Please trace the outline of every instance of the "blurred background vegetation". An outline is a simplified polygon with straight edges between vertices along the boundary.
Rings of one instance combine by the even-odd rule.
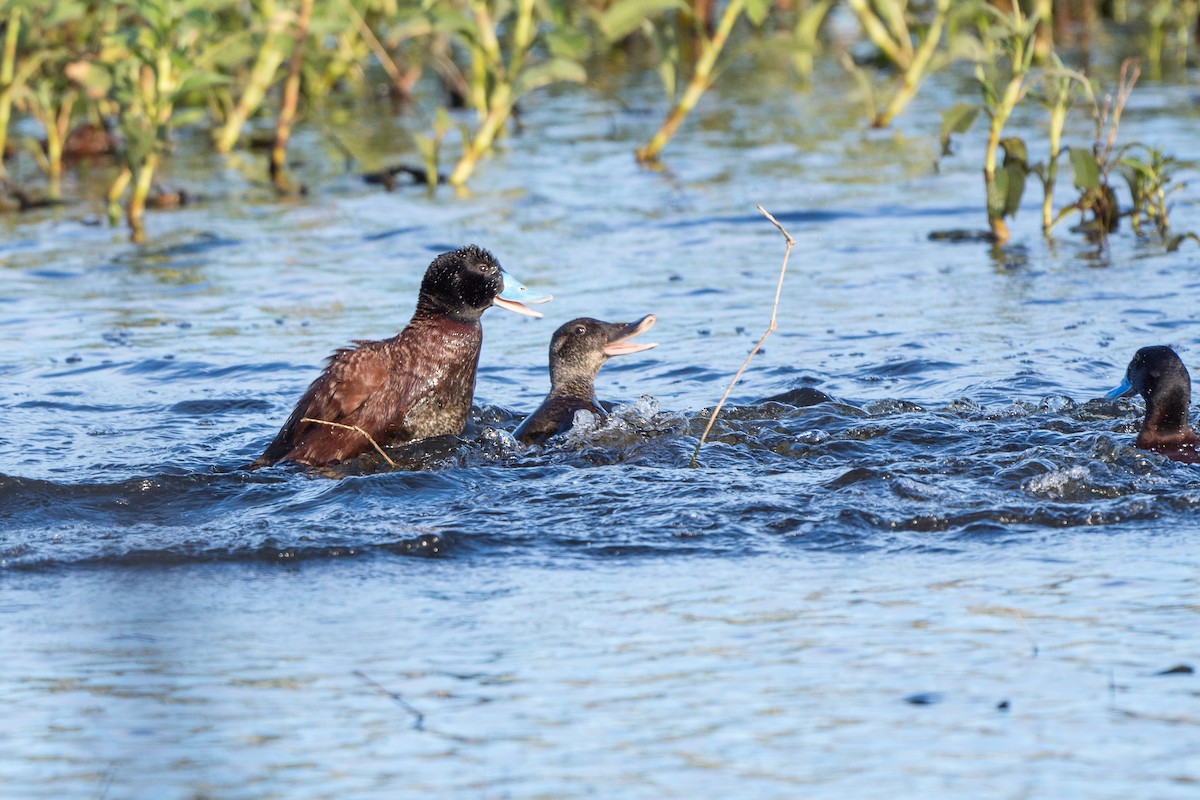
[[[1000,243],[1028,184],[1042,189],[1042,228],[1048,234],[1065,217],[1078,214],[1086,230],[1101,237],[1127,215],[1139,235],[1157,235],[1174,248],[1186,237],[1170,234],[1167,210],[1175,159],[1149,145],[1119,140],[1120,115],[1140,74],[1184,78],[1195,57],[1200,0],[574,0],[57,0],[0,0],[0,146],[7,164],[21,158],[36,162],[41,182],[21,184],[2,172],[6,208],[17,210],[60,201],[63,166],[81,158],[110,159],[109,209],[115,223],[123,217],[135,242],[143,239],[146,206],[183,200],[155,186],[156,169],[172,154],[172,132],[184,127],[204,130],[215,152],[266,151],[261,169],[282,195],[303,191],[287,174],[287,144],[294,126],[319,126],[331,105],[383,88],[397,106],[411,105],[417,86],[438,102],[409,116],[408,130],[423,161],[370,176],[384,184],[402,174],[463,191],[498,138],[521,124],[520,105],[530,94],[554,83],[586,84],[603,68],[655,70],[663,87],[661,125],[642,142],[629,142],[631,155],[652,169],[706,90],[721,79],[722,65],[746,48],[766,42],[791,63],[797,93],[812,91],[818,60],[830,59],[855,76],[866,126],[887,127],[903,112],[928,75],[939,70],[963,70],[977,83],[978,95],[945,110],[942,127],[943,150],[978,123],[987,127],[981,199],[989,226],[981,236]],[[1044,109],[1050,157],[1045,163],[1029,164],[1027,143],[1004,130],[1013,110],[1025,103]],[[1091,74],[1091,42],[1099,30],[1118,32],[1134,52],[1109,87]],[[1066,144],[1061,139],[1070,113],[1088,114],[1095,123],[1093,140]],[[1055,201],[1060,156],[1073,181],[1071,202]],[[1131,206],[1119,209],[1111,181],[1127,182]]]

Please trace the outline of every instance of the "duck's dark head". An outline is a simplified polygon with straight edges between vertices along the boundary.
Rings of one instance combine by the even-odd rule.
[[[1124,381],[1105,396],[1110,399],[1138,394],[1146,400],[1146,417],[1138,442],[1140,447],[1154,450],[1153,443],[1192,435],[1188,421],[1190,398],[1190,376],[1180,357],[1168,346],[1150,346],[1139,349],[1129,364]]]
[[[1180,357],[1168,346],[1148,346],[1137,351],[1128,366],[1125,377],[1121,384],[1106,395],[1110,400],[1138,393],[1148,402],[1162,402],[1168,397],[1180,402],[1185,410],[1190,402],[1190,376]]]
[[[463,321],[477,321],[486,309],[494,304],[515,312],[541,318],[541,313],[529,309],[526,304],[548,302],[551,296],[530,297],[520,282],[506,273],[492,253],[474,244],[438,255],[427,269],[421,284],[418,306],[418,312],[445,315]]]
[[[656,318],[651,314],[631,323],[611,323],[589,318],[579,318],[566,323],[556,330],[550,343],[550,371],[552,387],[561,389],[576,387],[590,391],[599,369],[612,356],[641,352],[655,347],[656,343],[632,343],[632,338],[648,330],[654,325]]]

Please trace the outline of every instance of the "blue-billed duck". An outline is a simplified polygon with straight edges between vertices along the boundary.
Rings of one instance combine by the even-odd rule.
[[[1200,452],[1196,451],[1200,440],[1189,425],[1190,387],[1190,375],[1178,355],[1168,346],[1150,346],[1139,349],[1129,364],[1123,383],[1105,395],[1109,400],[1140,393],[1146,403],[1146,415],[1135,443],[1137,448],[1159,453],[1172,460],[1190,463],[1200,461]]]
[[[542,317],[524,304],[546,302],[550,297],[527,297],[525,288],[503,270],[490,251],[471,245],[437,256],[424,274],[413,318],[397,336],[379,341],[354,341],[354,346],[335,351],[323,372],[309,387],[271,445],[250,467],[261,467],[285,460],[305,465],[325,465],[355,457],[373,447],[362,431],[382,446],[462,433],[471,407],[482,340],[481,314],[493,304],[524,315]]]
[[[567,431],[572,427],[576,410],[586,410],[603,417],[606,412],[595,396],[594,382],[599,370],[611,356],[641,352],[655,347],[656,343],[637,344],[628,340],[652,328],[656,320],[655,315],[648,315],[637,321],[629,323],[610,323],[590,318],[579,318],[566,323],[555,331],[549,349],[550,392],[538,408],[524,420],[513,435],[524,444],[541,443],[553,435]]]

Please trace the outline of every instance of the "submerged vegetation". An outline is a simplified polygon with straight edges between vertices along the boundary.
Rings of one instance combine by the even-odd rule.
[[[956,69],[973,76],[981,99],[946,108],[942,128],[943,156],[949,156],[952,137],[966,135],[979,117],[988,120],[981,170],[988,239],[1003,244],[1032,174],[1043,189],[1042,228],[1047,237],[1066,216],[1079,213],[1085,232],[1103,238],[1127,215],[1135,234],[1157,236],[1171,247],[1192,236],[1169,235],[1169,203],[1177,161],[1152,143],[1118,141],[1120,117],[1140,74],[1136,62],[1127,61],[1111,96],[1090,70],[1091,43],[1100,25],[1125,32],[1151,77],[1186,68],[1200,23],[1200,3],[1150,0],[1097,3],[1092,0],[726,0],[330,0],[0,0],[0,148],[7,159],[29,159],[45,177],[42,202],[0,168],[6,192],[22,208],[59,200],[64,164],[82,156],[110,159],[109,215],[124,218],[135,241],[144,238],[144,210],[155,195],[159,167],[172,155],[173,130],[206,129],[215,153],[247,150],[250,132],[273,130],[265,170],[281,194],[301,190],[287,175],[286,149],[294,125],[322,127],[325,111],[342,97],[382,86],[406,113],[408,132],[422,162],[386,171],[382,183],[403,171],[432,187],[445,182],[462,192],[501,138],[521,124],[521,108],[537,91],[554,84],[587,84],[603,65],[656,70],[666,94],[660,125],[630,152],[644,164],[657,164],[677,131],[730,64],[759,41],[790,51],[797,93],[813,90],[817,59],[834,59],[855,77],[870,127],[887,127],[904,112],[930,73]],[[1028,142],[1006,131],[1017,110],[1041,106],[1048,115],[1046,142]],[[1096,127],[1093,142],[1064,142],[1067,119],[1073,112],[1090,114]],[[1067,153],[1078,198],[1056,209],[1056,185],[1063,151]],[[1111,182],[1122,175],[1129,195],[1124,208]],[[1030,163],[1030,152],[1045,150],[1045,162]]]

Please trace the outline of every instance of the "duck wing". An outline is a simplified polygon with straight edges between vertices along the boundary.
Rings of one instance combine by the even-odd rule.
[[[402,416],[407,400],[422,382],[421,377],[410,371],[396,369],[395,356],[379,342],[357,342],[356,347],[337,350],[329,359],[325,370],[308,388],[275,439],[253,466],[269,465],[284,459],[311,465],[324,464],[357,456],[373,447],[363,432],[381,444],[387,441],[394,420]]]

